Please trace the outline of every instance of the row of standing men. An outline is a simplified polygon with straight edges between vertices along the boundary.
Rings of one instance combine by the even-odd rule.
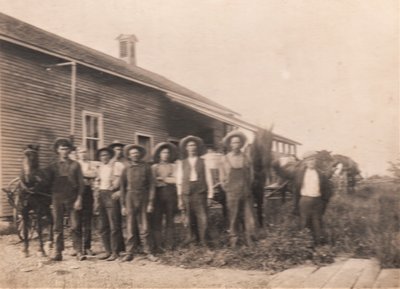
[[[64,248],[63,220],[66,212],[70,215],[71,231],[74,253],[79,260],[85,260],[87,255],[92,255],[91,244],[92,213],[99,214],[99,231],[105,252],[97,258],[112,261],[118,259],[121,252],[126,251],[121,261],[131,261],[137,252],[138,242],[142,245],[143,252],[151,262],[158,260],[152,253],[175,248],[174,216],[178,208],[185,216],[187,235],[183,245],[196,243],[207,248],[208,209],[214,194],[214,188],[220,184],[225,191],[229,218],[229,234],[230,246],[235,247],[238,241],[238,223],[244,224],[244,240],[247,245],[252,245],[255,238],[255,223],[251,190],[251,183],[253,175],[251,163],[246,154],[241,151],[247,140],[245,135],[239,131],[233,131],[223,139],[223,143],[230,151],[220,159],[217,166],[210,165],[202,156],[204,149],[203,140],[194,136],[187,136],[179,142],[180,160],[178,160],[178,148],[170,142],[163,142],[156,145],[153,151],[153,166],[143,160],[147,153],[145,147],[135,144],[125,145],[115,140],[110,146],[97,150],[96,157],[100,162],[95,165],[86,159],[86,150],[82,147],[77,149],[77,161],[71,159],[70,154],[74,148],[68,139],[57,139],[53,147],[59,158],[49,166],[52,198],[52,209],[54,221],[55,253],[51,259],[55,261],[61,261]],[[126,217],[126,239],[122,234],[122,217]],[[165,236],[161,233],[165,216]],[[148,221],[148,213],[152,213],[151,225]],[[153,243],[151,247],[150,232]]]

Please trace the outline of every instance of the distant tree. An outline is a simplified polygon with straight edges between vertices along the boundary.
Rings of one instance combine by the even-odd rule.
[[[391,172],[393,176],[396,180],[396,181],[400,182],[400,159],[399,159],[395,162],[389,162],[390,167],[388,169],[389,172]]]

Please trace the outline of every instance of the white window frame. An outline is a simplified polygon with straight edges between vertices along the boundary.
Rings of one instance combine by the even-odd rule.
[[[152,135],[144,133],[138,132],[136,132],[135,135],[135,143],[138,144],[139,144],[139,136],[148,137],[150,140],[150,149],[152,150],[154,147],[154,137]],[[147,152],[151,154],[153,152]]]
[[[103,114],[101,113],[92,112],[84,110],[82,112],[82,145],[86,146],[86,140],[88,139],[92,139],[99,140],[99,148],[102,148],[104,145],[104,133],[103,118]],[[93,138],[87,137],[86,118],[86,116],[98,117],[98,127],[99,137],[97,138]]]

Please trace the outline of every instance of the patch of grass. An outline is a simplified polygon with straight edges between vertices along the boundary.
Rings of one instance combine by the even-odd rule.
[[[292,205],[290,200],[282,205],[276,205],[272,210],[268,211],[268,206],[265,213],[274,212],[272,218],[274,225],[270,224],[259,230],[259,236],[258,241],[254,247],[240,247],[236,249],[230,249],[227,245],[229,241],[223,222],[221,212],[215,211],[210,213],[210,234],[212,247],[210,251],[196,247],[188,249],[179,247],[174,251],[170,251],[160,255],[162,263],[190,268],[197,267],[221,267],[264,270],[274,272],[284,270],[300,264],[311,263],[319,265],[332,263],[336,256],[344,254],[348,256],[362,258],[376,258],[380,261],[383,268],[400,268],[400,225],[399,221],[400,187],[395,184],[382,184],[366,183],[359,187],[353,195],[335,195],[329,204],[324,218],[325,232],[328,244],[313,250],[311,235],[309,231],[299,231],[298,218],[292,215]],[[184,231],[181,227],[179,239],[183,238]]]
[[[180,266],[188,268],[209,267],[222,267],[243,269],[250,270],[264,270],[272,272],[281,271],[306,262],[312,262],[316,264],[324,264],[333,262],[333,254],[329,248],[315,251],[314,252],[310,232],[298,230],[298,225],[291,214],[292,208],[291,204],[287,203],[279,210],[282,215],[281,222],[273,226],[271,225],[259,230],[258,240],[255,246],[251,247],[240,246],[235,249],[228,248],[229,239],[224,227],[221,213],[215,211],[210,213],[210,232],[212,249],[208,250],[194,246],[190,248],[183,248],[179,247],[174,251],[169,251],[160,255],[161,261],[166,264]]]
[[[335,196],[332,200],[324,217],[326,226],[326,230],[331,247],[335,254],[342,253],[350,253],[354,257],[362,257],[366,258],[375,257],[381,262],[381,266],[385,268],[400,268],[400,225],[399,221],[400,211],[400,194],[399,187],[395,184],[389,184],[367,184],[359,188],[354,195],[345,195]]]

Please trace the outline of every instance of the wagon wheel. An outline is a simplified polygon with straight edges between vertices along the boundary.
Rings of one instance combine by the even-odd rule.
[[[19,197],[18,190],[20,190],[20,179],[18,176],[8,183],[7,187],[3,190],[7,195],[8,202],[12,208],[13,210],[12,212],[13,222],[16,226],[17,225],[18,215],[18,209],[17,211],[19,201]]]
[[[24,221],[18,209],[20,207],[19,192],[20,188],[21,190],[20,183],[20,178],[18,177],[10,181],[5,189],[3,189],[7,196],[8,202],[12,208],[13,212],[12,213],[13,222],[17,230],[17,234],[21,241],[25,240],[24,239],[23,232],[24,225]],[[34,233],[36,224],[35,218],[33,213],[29,214],[28,234],[28,238],[31,239]]]
[[[33,213],[31,212],[29,213],[28,226],[28,240],[32,239],[34,235],[36,226],[36,220]],[[24,221],[22,217],[22,215],[18,214],[16,223],[17,233],[17,234],[21,241],[23,241],[25,240],[23,232],[24,228]]]

